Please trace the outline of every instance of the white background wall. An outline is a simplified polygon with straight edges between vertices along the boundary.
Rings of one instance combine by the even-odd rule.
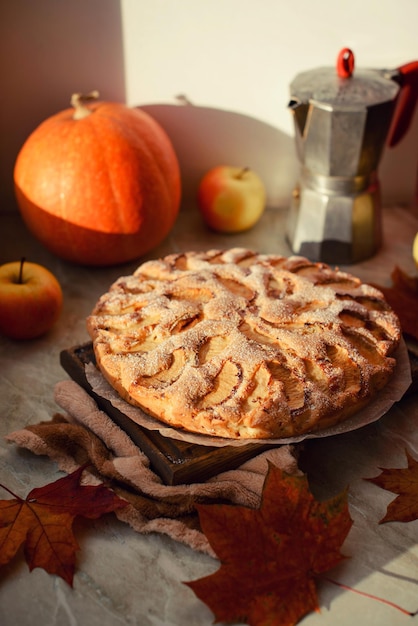
[[[145,107],[166,128],[176,148],[181,164],[185,196],[193,196],[201,175],[211,166],[223,162],[254,167],[265,181],[271,206],[286,206],[299,170],[294,151],[292,119],[287,107],[290,82],[298,72],[324,65],[333,66],[340,48],[347,46],[353,49],[358,67],[395,68],[409,61],[418,60],[418,0],[292,0],[55,0],[14,0],[0,3],[0,161],[1,209],[14,208],[11,178],[14,160],[26,136],[46,117],[68,106],[70,93],[98,88],[103,99],[125,101],[128,105]],[[418,155],[418,116],[416,112],[409,134],[399,146],[385,151],[380,170],[383,198],[386,204],[395,202],[412,203],[416,182]]]

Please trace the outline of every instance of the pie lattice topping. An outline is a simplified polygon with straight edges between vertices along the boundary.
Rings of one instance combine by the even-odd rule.
[[[144,263],[130,276],[119,278],[99,300],[87,321],[98,367],[120,396],[163,422],[192,432],[235,439],[286,438],[332,426],[361,409],[385,386],[392,375],[396,364],[393,354],[400,341],[401,333],[398,319],[379,291],[347,273],[297,256],[288,257],[260,254],[242,247],[223,251],[187,252]]]

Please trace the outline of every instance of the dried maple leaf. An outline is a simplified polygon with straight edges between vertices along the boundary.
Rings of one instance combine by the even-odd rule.
[[[395,267],[391,275],[393,285],[390,287],[375,285],[384,295],[388,303],[398,316],[400,321],[403,332],[418,340],[418,278],[410,276],[398,267]]]
[[[381,474],[376,477],[366,479],[382,488],[397,494],[396,498],[388,505],[386,515],[381,519],[379,523],[393,521],[408,522],[418,519],[418,463],[406,450],[406,454],[408,465],[406,468],[393,469],[382,469]]]
[[[242,621],[253,626],[265,626],[275,624],[283,626],[293,626],[308,612],[319,609],[316,588],[316,577],[337,565],[344,557],[340,552],[340,548],[352,525],[347,506],[347,495],[346,491],[325,502],[317,502],[310,493],[306,477],[286,475],[275,466],[270,466],[264,485],[260,508],[256,510],[240,506],[226,505],[198,505],[198,511],[202,529],[221,562],[220,568],[213,574],[198,580],[186,583],[202,601],[212,609],[218,621]]]
[[[80,467],[78,470],[52,483],[32,490],[24,500],[16,496],[12,499],[0,500],[0,566],[9,562],[16,554],[22,544],[24,545],[24,554],[30,570],[40,566],[49,573],[59,575],[72,587],[75,564],[75,554],[79,547],[72,530],[73,522],[76,516],[94,519],[99,517],[103,514],[126,506],[127,502],[121,499],[103,485],[93,486],[81,486],[80,480],[84,467]]]

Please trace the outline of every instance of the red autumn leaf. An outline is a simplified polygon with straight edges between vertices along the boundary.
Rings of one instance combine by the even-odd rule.
[[[386,515],[379,521],[382,523],[392,521],[408,522],[418,519],[418,462],[406,450],[406,454],[408,465],[406,468],[393,469],[382,469],[381,474],[376,477],[366,479],[382,488],[397,494],[396,498],[388,505]]]
[[[24,500],[18,497],[6,500],[0,500],[0,566],[9,563],[23,544],[25,557],[30,570],[40,566],[49,573],[59,575],[72,587],[75,564],[75,554],[79,547],[72,530],[73,522],[76,516],[94,519],[99,517],[103,514],[126,506],[127,502],[121,499],[103,485],[93,486],[81,486],[80,479],[84,468],[82,467],[73,473],[43,487],[33,489]]]
[[[202,529],[221,562],[220,568],[213,574],[198,580],[186,583],[202,601],[206,603],[214,613],[217,621],[233,622],[241,621],[253,626],[265,626],[273,624],[292,626],[310,611],[319,610],[316,587],[316,578],[338,564],[344,558],[339,550],[352,525],[347,506],[347,493],[344,492],[325,502],[317,502],[310,492],[306,477],[286,475],[275,466],[270,466],[264,485],[260,508],[256,510],[240,506],[224,505],[199,505],[198,510]]]
[[[390,287],[375,285],[384,295],[388,303],[398,316],[400,321],[403,332],[418,340],[418,278],[410,276],[398,267],[395,267],[391,275],[393,285]]]

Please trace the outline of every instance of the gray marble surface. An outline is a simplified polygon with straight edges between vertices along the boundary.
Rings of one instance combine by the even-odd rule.
[[[94,522],[77,522],[76,530],[80,546],[73,589],[60,579],[37,569],[30,573],[21,553],[8,565],[0,569],[0,626],[116,626],[124,624],[142,626],[205,626],[213,623],[214,615],[183,582],[199,578],[216,570],[220,564],[216,561],[160,535],[141,536],[110,514]],[[405,447],[418,459],[418,401],[415,395],[405,397],[375,424],[343,435],[312,441],[303,448],[301,460],[317,497],[329,498],[348,485],[350,514],[355,521],[342,550],[349,558],[330,574],[332,578],[366,593],[376,594],[411,611],[418,610],[418,522],[378,524],[394,496],[363,479],[378,475],[380,467],[405,467]],[[53,384],[67,377],[59,365],[59,351],[88,340],[84,322],[97,299],[117,277],[136,268],[138,262],[106,269],[80,268],[53,257],[35,241],[23,226],[17,213],[0,213],[0,263],[17,260],[22,256],[49,267],[60,281],[64,292],[64,308],[61,318],[49,334],[34,342],[15,342],[0,337],[0,481],[23,497],[35,486],[41,486],[61,476],[53,462],[5,443],[4,435],[28,424],[50,419],[57,409],[53,399]],[[170,236],[149,258],[176,251],[217,247],[248,246],[263,252],[289,254],[284,235],[285,211],[267,211],[254,229],[241,235],[223,236],[209,233],[196,211],[183,209]],[[389,606],[322,581],[318,586],[321,612],[309,614],[301,622],[307,626],[353,626],[397,626],[418,622],[418,617],[408,617]],[[385,240],[381,251],[372,259],[349,269],[365,280],[389,284],[389,272],[395,263],[411,273],[416,272],[411,255],[412,240],[418,228],[418,221],[404,209],[395,207],[384,211]],[[9,497],[1,492],[0,498]]]

